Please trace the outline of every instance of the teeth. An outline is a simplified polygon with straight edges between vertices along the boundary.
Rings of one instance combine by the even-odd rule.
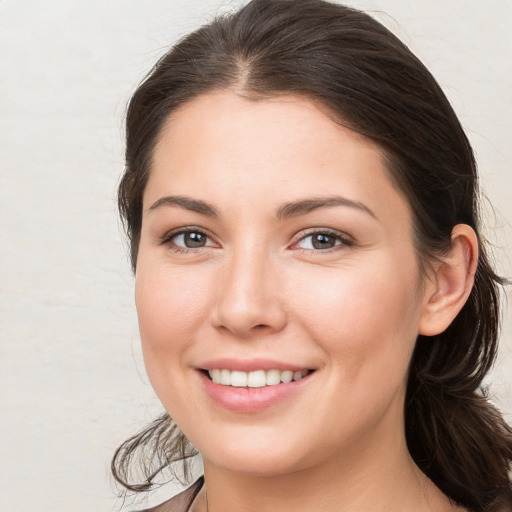
[[[231,375],[230,377],[231,372],[229,370],[223,369],[224,370],[220,370],[220,383],[224,385],[230,385],[231,383]]]
[[[247,387],[248,375],[246,372],[238,371],[232,371],[231,374],[231,380],[230,385],[234,387]]]
[[[282,371],[275,369],[266,371],[260,370],[251,372],[235,371],[230,371],[226,369],[213,369],[208,371],[210,377],[214,383],[236,387],[246,387],[255,388],[267,386],[277,385],[281,383],[287,383],[299,380],[308,374],[307,370],[298,371],[286,370]]]
[[[281,380],[280,374],[282,373],[278,370],[270,370],[266,372],[266,384],[269,385],[275,385],[280,384]]]
[[[250,387],[254,388],[258,387],[262,387],[266,385],[266,375],[265,371],[261,370],[257,371],[251,372],[248,374],[247,381],[247,386]]]
[[[284,371],[282,372],[281,373],[281,381],[284,383],[288,383],[292,381],[293,379],[294,372],[292,371]]]

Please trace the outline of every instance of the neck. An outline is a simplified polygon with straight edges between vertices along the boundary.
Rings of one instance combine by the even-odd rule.
[[[251,475],[228,471],[204,459],[205,487],[191,511],[226,512],[290,512],[329,511],[358,512],[370,510],[377,511],[383,510],[426,512],[445,512],[451,510],[458,510],[416,466],[410,456],[403,435],[389,437],[386,444],[378,437],[373,444],[366,438],[321,464],[300,469],[286,474],[270,475]]]

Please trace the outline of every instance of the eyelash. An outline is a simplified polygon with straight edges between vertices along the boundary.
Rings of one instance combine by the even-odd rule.
[[[355,241],[346,234],[333,230],[332,229],[316,229],[301,233],[291,245],[291,249],[300,251],[305,254],[309,254],[313,253],[322,254],[353,246]],[[198,249],[201,249],[214,247],[214,244],[200,246],[195,248],[191,247],[189,248],[180,246],[173,242],[173,238],[183,235],[194,233],[205,236],[208,240],[213,241],[211,236],[208,232],[201,228],[192,226],[177,229],[164,235],[161,240],[161,245],[169,245],[174,252],[179,253],[185,253],[194,252]],[[325,249],[305,249],[297,246],[299,243],[315,235],[325,235],[335,239],[335,246]]]
[[[323,254],[353,246],[355,243],[352,237],[344,233],[335,230],[325,229],[314,229],[305,233],[301,233],[296,241],[292,245],[292,249],[300,251],[306,254],[316,253],[317,254]],[[297,246],[299,243],[315,235],[325,235],[335,239],[335,244],[333,247],[325,249],[305,249]]]
[[[199,234],[205,236],[208,240],[212,241],[212,238],[208,232],[203,229],[193,226],[189,226],[187,227],[183,227],[165,234],[162,238],[161,245],[169,245],[172,250],[177,253],[187,253],[194,252],[198,249],[210,248],[214,245],[208,245],[202,246],[195,248],[190,247],[190,248],[180,246],[173,242],[174,238],[180,235],[184,235],[194,233]]]

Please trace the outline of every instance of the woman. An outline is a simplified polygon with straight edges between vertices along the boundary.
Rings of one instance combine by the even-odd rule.
[[[511,511],[512,493],[508,472],[512,458],[512,430],[478,389],[496,354],[500,279],[489,265],[479,231],[476,168],[471,148],[450,105],[432,76],[399,40],[372,18],[356,10],[317,0],[254,0],[234,15],[218,19],[185,38],[163,56],[132,98],[127,115],[126,169],[119,190],[119,205],[131,242],[132,265],[136,273],[136,300],[145,361],[151,382],[168,413],[121,446],[113,459],[114,476],[130,490],[148,490],[163,467],[201,452],[205,475],[184,493],[153,510],[200,511],[286,510]],[[146,460],[144,483],[127,482],[134,457]]]

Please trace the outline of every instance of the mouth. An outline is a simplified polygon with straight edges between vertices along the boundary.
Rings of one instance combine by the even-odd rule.
[[[265,370],[257,370],[248,372],[242,371],[233,371],[226,369],[211,369],[202,371],[207,378],[214,383],[217,384],[239,388],[260,388],[270,386],[276,386],[289,383],[293,381],[298,381],[311,374],[315,370],[298,370],[300,371],[275,369]]]
[[[195,367],[201,377],[204,391],[221,408],[238,413],[256,413],[266,410],[272,410],[280,404],[285,403],[293,397],[311,388],[310,383],[315,381],[314,376],[317,372],[317,368],[311,369],[279,361],[257,358],[246,360],[226,358],[203,362],[200,367]]]

